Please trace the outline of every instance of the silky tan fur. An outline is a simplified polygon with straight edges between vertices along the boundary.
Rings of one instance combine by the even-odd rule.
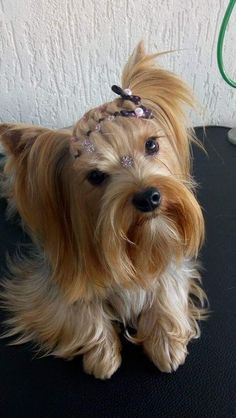
[[[122,86],[142,98],[142,103],[153,112],[154,118],[149,120],[117,116],[112,120],[103,120],[100,132],[94,129],[100,119],[122,109],[133,109],[136,105],[120,98],[90,111],[70,130],[52,130],[36,126],[0,124],[0,140],[6,152],[6,159],[2,181],[2,193],[8,200],[8,216],[18,211],[23,225],[33,240],[31,255],[10,260],[10,277],[4,280],[1,293],[1,302],[8,312],[6,337],[14,337],[15,345],[34,340],[40,352],[69,359],[82,353],[85,371],[101,379],[109,378],[121,364],[120,345],[117,323],[133,327],[137,332],[127,336],[132,342],[142,344],[146,353],[160,370],[170,372],[185,362],[188,341],[200,335],[198,321],[204,317],[206,296],[201,288],[196,259],[204,238],[204,223],[201,209],[194,194],[195,184],[190,174],[190,145],[193,137],[186,127],[185,106],[194,102],[186,85],[174,75],[158,67],[155,63],[156,55],[146,55],[141,42],[133,53],[123,71]],[[132,203],[133,194],[147,187],[158,187],[162,198],[160,207],[150,214],[137,211]],[[97,168],[109,175],[101,186],[92,186],[87,179],[88,172]],[[97,150],[92,153],[85,152],[80,141],[72,142],[72,137],[84,138],[91,129],[90,138]],[[145,141],[152,136],[157,137],[159,152],[153,156],[145,155]],[[120,157],[130,155],[134,161],[133,167],[122,167]]]

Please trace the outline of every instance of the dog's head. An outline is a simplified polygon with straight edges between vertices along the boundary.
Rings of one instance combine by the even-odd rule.
[[[125,67],[122,78],[122,89],[118,89],[120,97],[111,102],[90,111],[76,124],[72,133],[68,131],[54,131],[38,127],[3,126],[1,139],[10,157],[4,171],[12,177],[9,198],[14,201],[33,238],[43,246],[53,267],[55,279],[59,282],[70,299],[74,300],[88,288],[103,289],[116,283],[126,287],[135,283],[144,287],[150,285],[150,281],[158,277],[171,261],[180,262],[182,258],[196,256],[203,239],[204,227],[202,213],[193,192],[194,184],[190,175],[190,149],[191,135],[187,130],[183,106],[192,104],[192,97],[184,83],[172,74],[154,65],[154,56],[145,55],[143,45],[139,44]]]

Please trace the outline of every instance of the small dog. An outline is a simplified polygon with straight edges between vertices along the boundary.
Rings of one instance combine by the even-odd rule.
[[[174,75],[156,66],[154,60],[157,55],[147,55],[141,42],[134,51],[124,69],[122,77],[122,87],[112,86],[113,92],[118,95],[114,100],[88,112],[75,125],[73,130],[56,130],[24,125],[0,125],[0,139],[6,154],[2,185],[3,193],[8,201],[8,215],[19,213],[23,224],[33,241],[33,250],[31,254],[11,262],[11,277],[4,280],[1,295],[2,305],[11,313],[6,322],[9,328],[4,336],[15,336],[15,344],[33,341],[43,353],[69,359],[82,354],[84,370],[100,379],[110,378],[121,364],[121,346],[117,324],[122,323],[130,341],[141,344],[151,360],[162,372],[171,372],[185,361],[189,341],[200,336],[198,321],[204,318],[206,297],[201,287],[196,258],[204,238],[204,222],[201,209],[194,194],[195,184],[190,174],[190,145],[195,136],[187,129],[183,106],[193,104],[192,96],[185,84]]]

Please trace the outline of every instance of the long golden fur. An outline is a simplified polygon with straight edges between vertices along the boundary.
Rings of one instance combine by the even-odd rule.
[[[29,257],[11,261],[11,278],[5,279],[1,295],[2,303],[10,314],[7,323],[9,329],[5,335],[15,337],[15,344],[33,340],[42,352],[68,359],[83,353],[84,370],[99,378],[109,378],[121,364],[120,343],[116,323],[121,322],[136,329],[136,334],[128,337],[131,341],[142,344],[147,354],[160,370],[167,372],[177,369],[185,360],[188,341],[200,335],[198,323],[205,313],[204,305],[205,295],[199,284],[199,274],[196,268],[196,259],[204,237],[204,223],[201,209],[194,194],[195,185],[190,173],[190,144],[194,136],[186,129],[185,106],[192,105],[193,99],[186,85],[174,75],[156,66],[154,59],[156,55],[146,55],[140,42],[124,68],[121,85],[141,97],[144,105],[153,111],[154,120],[118,117],[113,120],[103,120],[101,132],[94,129],[100,118],[123,109],[132,109],[134,104],[120,98],[90,111],[70,130],[53,130],[33,126],[0,124],[0,140],[6,152],[6,160],[2,182],[3,195],[8,199],[8,211],[10,215],[18,210],[25,227],[33,240],[33,252]],[[147,187],[158,187],[162,197],[160,208],[151,213],[139,212],[132,203],[133,194]],[[88,173],[96,168],[110,176],[101,186],[93,186],[87,180]],[[93,153],[84,153],[80,141],[72,142],[72,136],[84,138],[88,130],[97,151]],[[152,136],[158,139],[159,151],[156,156],[146,156],[144,150],[145,141]],[[125,155],[133,156],[134,166],[126,169],[120,165],[120,158]]]

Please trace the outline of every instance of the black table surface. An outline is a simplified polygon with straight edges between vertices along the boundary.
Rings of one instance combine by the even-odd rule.
[[[194,174],[199,183],[199,199],[204,209],[207,234],[206,242],[201,254],[201,259],[204,266],[203,277],[204,286],[209,298],[212,312],[209,320],[201,325],[202,337],[189,345],[189,354],[185,364],[172,374],[166,374],[159,372],[143,353],[141,348],[123,340],[123,361],[121,367],[110,380],[103,382],[83,373],[81,357],[69,362],[51,357],[36,359],[29,346],[7,346],[4,340],[0,340],[0,418],[49,418],[102,417],[106,418],[141,417],[231,418],[236,416],[236,224],[236,147],[226,141],[228,128],[220,127],[207,127],[204,135],[202,128],[196,128],[197,135],[203,142],[207,151],[207,155],[197,148],[194,149]],[[0,200],[0,264],[3,272],[6,249],[12,254],[27,238],[15,222],[5,222],[4,215],[6,205],[5,200]]]

